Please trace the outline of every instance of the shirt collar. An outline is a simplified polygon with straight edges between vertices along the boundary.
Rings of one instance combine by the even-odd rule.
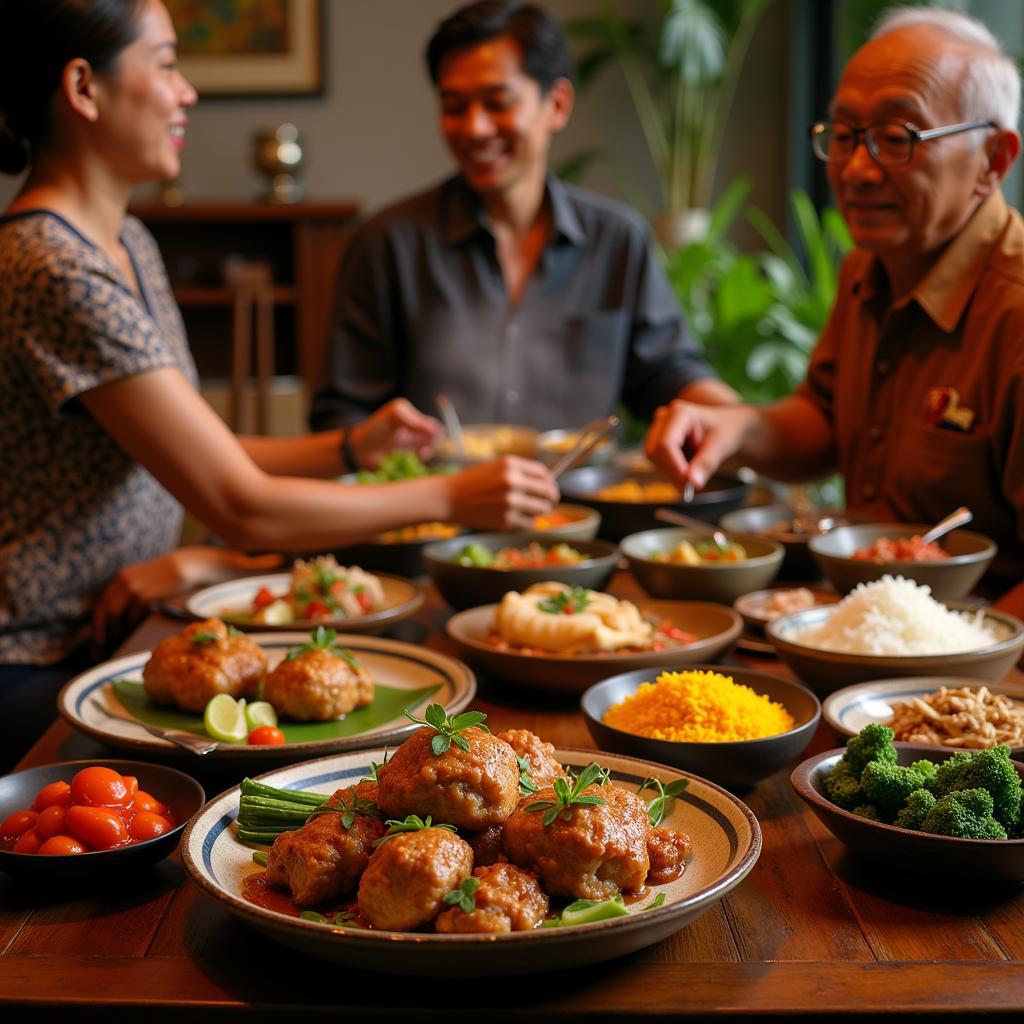
[[[443,240],[448,246],[455,246],[462,244],[481,231],[492,234],[490,219],[477,194],[469,187],[460,175],[448,182],[449,187],[445,189],[441,215]],[[553,237],[563,237],[571,243],[580,246],[585,245],[586,237],[578,213],[568,194],[566,187],[554,174],[548,173],[545,186],[552,208]]]
[[[970,300],[986,265],[988,252],[1004,230],[1009,213],[1003,194],[997,190],[986,199],[926,275],[898,305],[903,306],[915,300],[937,326],[946,333],[954,332]],[[863,301],[869,301],[880,293],[884,280],[881,263],[875,255],[866,261],[854,285],[855,292]]]

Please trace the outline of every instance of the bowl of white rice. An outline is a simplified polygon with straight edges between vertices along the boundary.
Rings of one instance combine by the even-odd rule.
[[[980,679],[1000,680],[1017,662],[1024,648],[1024,623],[1008,613],[959,602],[937,602],[931,595],[929,587],[899,576],[884,575],[880,580],[859,585],[838,604],[808,609],[778,618],[767,625],[766,632],[781,659],[821,697],[850,684],[874,679],[913,676],[968,676]]]

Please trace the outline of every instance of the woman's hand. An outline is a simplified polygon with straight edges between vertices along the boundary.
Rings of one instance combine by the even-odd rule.
[[[367,419],[350,428],[350,441],[357,464],[362,468],[377,469],[386,455],[393,450],[411,450],[424,460],[432,454],[435,440],[441,429],[440,423],[434,418],[422,413],[404,398],[396,398],[377,410]]]
[[[506,457],[471,467],[449,477],[441,478],[450,486],[451,518],[466,525],[494,529],[532,529],[535,516],[547,513],[559,497],[558,488],[547,467],[537,462],[515,456]]]
[[[94,653],[99,654],[109,649],[143,618],[152,602],[172,596],[192,587],[217,583],[251,573],[271,571],[282,564],[282,556],[275,554],[249,556],[233,550],[202,546],[187,546],[150,560],[122,567],[94,604],[92,621]]]

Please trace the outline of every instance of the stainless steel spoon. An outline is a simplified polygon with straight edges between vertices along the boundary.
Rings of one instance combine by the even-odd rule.
[[[198,756],[203,756],[217,749],[219,744],[215,741],[185,732],[176,730],[170,730],[148,724],[140,720],[116,713],[111,711],[95,698],[90,698],[90,704],[109,718],[135,725],[143,729],[153,736],[164,739]]]
[[[442,393],[437,395],[435,400],[446,430],[452,443],[454,454],[460,460],[465,461],[466,455],[465,442],[460,420],[453,404],[446,394]]]
[[[587,424],[579,433],[575,443],[551,468],[552,477],[557,479],[566,471],[584,460],[597,446],[609,432],[615,429],[619,423],[619,418],[613,415],[605,418],[594,420]]]
[[[923,535],[921,539],[925,543],[934,541],[951,531],[972,521],[974,513],[964,505],[948,515]]]
[[[691,529],[704,535],[711,536],[718,548],[723,551],[728,549],[729,543],[725,534],[718,527],[681,513],[673,509],[659,508],[654,511],[654,517],[662,521]]]

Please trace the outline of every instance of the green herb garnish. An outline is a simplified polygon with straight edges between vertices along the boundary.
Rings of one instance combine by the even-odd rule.
[[[359,669],[359,663],[352,652],[334,643],[338,633],[321,625],[312,633],[309,641],[300,647],[290,650],[287,655],[287,660],[293,660],[307,653],[320,650],[326,651],[345,660],[354,669]]]
[[[433,703],[427,707],[424,719],[416,718],[407,707],[404,712],[405,716],[414,722],[434,729],[437,734],[431,740],[432,751],[437,757],[447,752],[453,742],[464,751],[470,752],[469,742],[460,733],[473,726],[481,728],[486,732],[491,732],[483,723],[487,715],[481,712],[465,712],[453,718],[447,715],[442,705]]]
[[[219,639],[217,633],[210,631],[201,631],[191,635],[191,641],[193,644],[202,645],[216,642]]]
[[[463,879],[458,888],[446,894],[443,902],[448,906],[457,906],[466,914],[472,913],[476,908],[475,894],[479,886],[479,880],[473,876]]]
[[[661,891],[650,904],[642,908],[641,907],[641,912],[657,908],[663,905],[666,900],[666,894]]]
[[[319,563],[317,563],[314,570],[317,584],[322,594],[327,595],[333,585],[340,577],[330,569]]]
[[[389,753],[385,747],[384,759],[379,763],[375,762],[371,760],[368,774],[360,779],[359,782],[379,782],[378,776],[379,770],[387,764],[389,759]]]
[[[324,804],[314,810],[311,816],[329,813],[340,813],[343,828],[349,830],[358,816],[374,818],[381,821],[382,815],[377,805],[372,801],[357,796],[351,792],[343,792],[337,804]]]
[[[520,772],[519,781],[520,792],[525,795],[529,795],[538,792],[540,788],[535,781],[530,773],[530,765],[526,760],[518,755],[515,755]]]
[[[238,636],[242,636],[243,632],[239,629],[229,623],[226,625],[227,631],[227,636],[231,637]]]
[[[571,808],[575,805],[606,805],[606,801],[601,797],[584,795],[584,791],[592,784],[604,785],[608,778],[607,770],[593,762],[584,768],[576,779],[556,778],[553,784],[555,801],[539,801],[523,808],[528,813],[545,811],[542,825],[548,827],[558,816],[567,821],[571,820]]]
[[[356,915],[350,911],[342,911],[328,917],[323,915],[318,912],[310,910],[304,910],[299,914],[300,919],[322,924],[343,927],[358,927]]]
[[[542,600],[537,606],[539,611],[551,614],[574,614],[584,611],[591,602],[591,591],[579,586],[572,586],[570,590],[562,592],[552,597]]]
[[[253,862],[263,867],[268,867],[268,851],[257,851],[253,851],[252,856]]]
[[[434,828],[444,829],[454,833],[458,832],[454,825],[442,823],[433,825],[431,815],[422,820],[419,816],[410,814],[403,821],[390,819],[385,822],[389,827],[385,835],[376,840],[373,845],[376,847],[397,835],[403,833],[419,831]]]
[[[651,827],[657,827],[663,819],[667,808],[667,801],[681,794],[688,787],[688,780],[680,779],[665,786],[659,780],[651,777],[645,778],[637,793],[642,794],[646,788],[653,788],[659,793],[648,805],[648,815]]]

